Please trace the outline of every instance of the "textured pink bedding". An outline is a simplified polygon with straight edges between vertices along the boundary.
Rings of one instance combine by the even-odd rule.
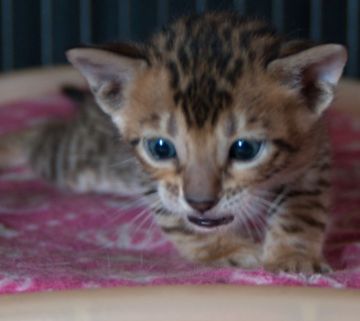
[[[0,293],[6,293],[83,288],[109,287],[129,285],[182,284],[209,284],[224,283],[229,284],[304,285],[339,288],[343,287],[360,288],[360,121],[337,112],[331,112],[327,117],[334,147],[334,180],[332,220],[325,249],[326,255],[336,272],[325,275],[313,275],[309,276],[290,274],[275,275],[261,270],[243,270],[232,268],[209,268],[190,265],[180,258],[170,244],[164,239],[149,215],[136,201],[112,195],[82,195],[61,191],[36,178],[28,168],[15,168],[8,170],[0,170]],[[35,100],[13,103],[0,107],[0,134],[26,127],[50,117],[71,117],[73,106],[65,97],[51,96]]]

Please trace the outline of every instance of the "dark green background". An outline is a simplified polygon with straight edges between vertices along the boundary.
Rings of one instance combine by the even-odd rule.
[[[64,50],[81,43],[96,43],[117,40],[125,40],[140,41],[145,39],[154,31],[180,15],[193,12],[201,12],[206,9],[215,10],[227,9],[240,11],[245,14],[267,18],[284,33],[290,36],[311,38],[318,41],[345,43],[349,46],[350,59],[347,69],[347,75],[358,76],[360,72],[358,61],[359,23],[360,0],[206,0],[100,0],[0,0],[0,66],[1,70],[8,70],[39,65],[60,63],[65,61]]]

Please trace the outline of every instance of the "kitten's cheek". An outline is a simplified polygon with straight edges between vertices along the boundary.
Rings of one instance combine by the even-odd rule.
[[[186,217],[187,213],[191,212],[188,207],[185,201],[184,202],[180,196],[176,196],[171,193],[166,189],[165,184],[160,184],[158,190],[159,197],[163,206],[169,211],[174,214],[177,215],[181,216]]]
[[[176,204],[176,199],[175,201],[167,191],[165,187],[161,184],[160,183],[158,190],[159,197],[163,206],[169,211],[171,212],[175,212]]]

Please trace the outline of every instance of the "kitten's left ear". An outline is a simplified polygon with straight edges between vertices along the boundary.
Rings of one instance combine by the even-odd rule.
[[[134,79],[146,66],[146,60],[126,49],[126,55],[122,54],[120,50],[113,52],[107,50],[95,48],[76,48],[69,50],[66,54],[68,59],[80,72],[86,79],[97,101],[104,111],[111,115],[122,107],[126,102],[127,95],[128,91],[131,86]],[[129,49],[129,45],[125,48]]]
[[[300,52],[284,58],[280,58],[273,61],[268,65],[268,70],[273,76],[281,81],[285,85],[297,90],[302,95],[310,109],[319,115],[330,105],[334,95],[334,88],[337,84],[342,74],[347,58],[347,51],[343,46],[335,44],[328,44],[314,47]]]

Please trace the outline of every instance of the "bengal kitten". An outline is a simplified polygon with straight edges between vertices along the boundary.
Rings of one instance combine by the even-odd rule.
[[[330,104],[347,58],[345,47],[336,44],[314,45],[304,41],[289,41],[279,35],[263,21],[245,18],[233,13],[208,13],[203,15],[184,17],[155,35],[149,42],[142,45],[117,45],[71,49],[67,54],[69,60],[85,77],[102,111],[90,101],[85,102],[86,107],[72,123],[62,124],[45,129],[30,150],[32,164],[43,176],[65,186],[82,191],[110,191],[115,193],[148,194],[151,201],[162,205],[153,207],[153,213],[158,224],[184,257],[192,261],[218,265],[250,268],[262,266],[269,270],[310,273],[330,271],[322,255],[322,247],[329,216],[329,173],[330,167],[329,144],[322,118],[324,112]]]

